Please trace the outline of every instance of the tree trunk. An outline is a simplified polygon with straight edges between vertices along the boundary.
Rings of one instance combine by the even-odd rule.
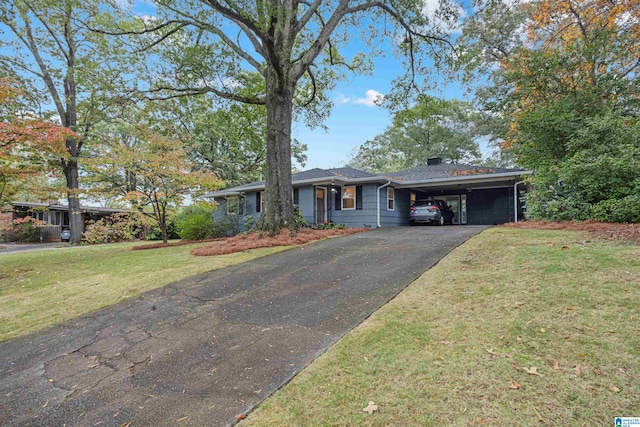
[[[264,210],[255,228],[271,235],[278,233],[281,228],[289,228],[293,234],[297,229],[293,216],[291,172],[291,134],[293,103],[293,97],[295,89],[295,83],[281,82],[276,72],[272,67],[268,67],[266,74],[266,81],[267,93],[266,100],[267,122],[266,161],[266,176]],[[287,72],[280,74],[286,76]]]
[[[84,227],[81,209],[80,208],[78,170],[77,161],[74,157],[63,161],[62,164],[66,179],[68,206],[70,233],[71,233],[69,243],[78,243],[81,241]]]

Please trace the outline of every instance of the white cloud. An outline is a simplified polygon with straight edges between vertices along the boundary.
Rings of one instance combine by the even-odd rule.
[[[353,100],[353,103],[363,105],[370,107],[374,107],[380,105],[384,99],[384,95],[376,90],[370,89],[365,92],[365,98],[360,98]]]
[[[348,103],[352,101],[352,98],[349,97],[341,93],[338,93],[333,99],[334,104],[339,105],[343,105]]]

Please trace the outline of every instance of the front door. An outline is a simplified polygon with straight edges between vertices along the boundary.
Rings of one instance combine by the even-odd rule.
[[[316,199],[315,205],[316,215],[316,224],[324,224],[327,218],[327,189],[323,187],[316,187],[316,195],[315,199]]]

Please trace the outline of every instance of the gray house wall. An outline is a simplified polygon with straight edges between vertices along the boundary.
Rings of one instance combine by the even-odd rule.
[[[467,224],[474,225],[485,225],[505,223],[514,220],[513,205],[513,187],[506,187],[488,189],[420,191],[413,189],[395,189],[394,211],[387,210],[387,187],[379,189],[380,223],[382,227],[405,226],[409,224],[410,193],[414,192],[418,200],[430,197],[437,198],[443,195],[466,194],[467,200]],[[361,209],[350,210],[336,209],[336,204],[340,205],[340,198],[332,191],[332,185],[318,185],[327,189],[327,219],[331,222],[337,224],[345,224],[348,228],[360,227],[377,228],[376,189],[382,184],[378,183],[361,184]],[[247,192],[241,199],[241,204],[245,209],[238,215],[231,217],[226,216],[227,207],[225,198],[217,198],[218,207],[214,217],[217,222],[224,221],[234,221],[241,232],[244,227],[244,217],[253,216],[256,222],[260,217],[261,213],[257,211],[256,192]],[[297,187],[298,199],[298,205],[306,222],[310,225],[315,224],[316,220],[315,192],[317,187],[313,185]],[[336,192],[340,187],[335,186]],[[518,219],[523,219],[521,214]]]
[[[308,186],[298,187],[298,205],[306,222],[309,224],[315,224],[315,187],[311,185]]]

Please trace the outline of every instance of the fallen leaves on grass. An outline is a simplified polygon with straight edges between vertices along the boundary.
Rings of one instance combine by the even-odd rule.
[[[601,238],[631,242],[636,244],[640,244],[640,224],[611,223],[607,223],[590,220],[582,222],[564,221],[553,222],[555,221],[524,221],[516,223],[507,223],[502,226],[523,229],[565,230],[570,231],[586,231]],[[569,247],[565,245],[560,249],[566,249]]]
[[[522,370],[528,374],[542,377],[544,375],[538,372],[536,367],[526,368],[528,367],[523,367]]]
[[[191,254],[197,256],[207,256],[220,255],[245,251],[251,249],[281,246],[298,245],[325,238],[341,236],[357,233],[367,230],[360,228],[342,229],[314,230],[305,228],[300,230],[292,237],[288,229],[284,229],[278,234],[274,236],[264,235],[254,232],[216,240],[210,244],[191,250]]]
[[[378,406],[372,401],[369,401],[367,407],[363,408],[363,410],[371,415],[374,411],[378,410]]]
[[[511,386],[510,384],[509,389],[511,389],[518,390],[522,388],[522,386],[519,382],[515,381],[512,381]]]

